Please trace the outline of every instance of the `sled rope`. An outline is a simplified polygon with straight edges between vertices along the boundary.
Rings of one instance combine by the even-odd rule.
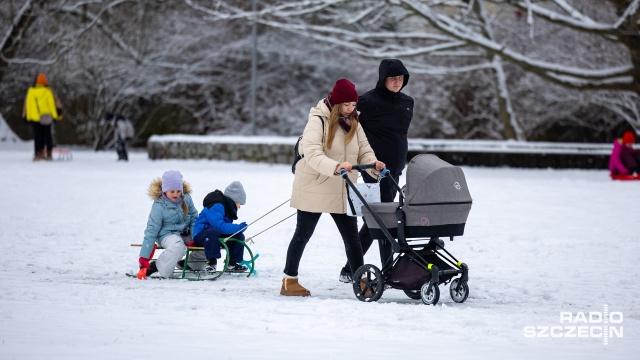
[[[288,219],[297,214],[297,212],[296,212],[292,214],[283,219],[267,228],[259,232],[253,236],[246,239],[245,241],[249,241],[251,244],[255,243],[253,240],[254,238],[262,233],[279,224],[283,222]]]
[[[245,242],[250,242],[248,243],[254,244],[255,243],[253,239],[259,235],[281,223],[297,214],[297,212],[290,215],[276,223],[272,225],[252,236],[245,239]],[[288,199],[265,214],[252,222],[252,223],[248,224],[247,227],[251,225],[264,217],[277,209],[283,205],[290,201],[290,199]],[[232,237],[244,229],[243,229],[228,237],[224,239],[225,242],[230,238]],[[358,176],[359,178],[362,177],[359,171]]]
[[[251,225],[259,220],[263,218],[277,209],[283,205],[290,201],[290,199],[287,200],[274,208],[260,217],[255,220],[251,223],[247,225],[247,226]]]
[[[290,201],[290,199],[287,199],[287,200],[280,204],[263,215],[256,219],[250,223],[245,227],[239,230],[233,234],[223,239],[224,242],[241,232],[248,228],[251,225],[255,223],[266,216],[279,208]],[[272,227],[293,216],[293,214],[288,217],[275,224],[268,228],[255,235],[254,236],[247,239],[244,241],[250,241],[250,243],[254,243],[253,242],[252,238],[265,231]]]

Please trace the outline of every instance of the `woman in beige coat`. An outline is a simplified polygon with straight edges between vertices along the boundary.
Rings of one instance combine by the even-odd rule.
[[[376,170],[382,170],[386,165],[377,160],[362,128],[358,121],[356,107],[358,96],[353,83],[346,79],[340,79],[335,84],[330,94],[310,110],[309,118],[300,144],[303,157],[296,165],[291,202],[291,206],[297,209],[297,226],[288,248],[280,295],[291,296],[309,296],[310,292],[298,283],[298,269],[304,249],[313,233],[322,213],[330,213],[343,239],[348,260],[353,270],[363,265],[363,254],[358,234],[357,217],[346,216],[346,189],[345,182],[339,174],[342,168],[349,172],[349,177],[353,182],[357,181],[358,172],[351,172],[352,164],[375,164]]]

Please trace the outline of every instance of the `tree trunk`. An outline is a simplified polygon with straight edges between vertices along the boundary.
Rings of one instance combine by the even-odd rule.
[[[493,59],[492,62],[495,75],[495,82],[496,96],[498,104],[498,116],[503,126],[503,137],[506,139],[527,140],[519,125],[513,109],[506,80],[506,76],[504,70],[501,59],[497,55],[493,55]]]
[[[505,139],[509,139],[526,140],[518,124],[512,107],[503,66],[502,61],[497,55],[487,52],[487,60],[491,62],[494,73],[494,87],[496,91],[496,95],[498,107],[498,116],[503,128],[502,134]],[[490,25],[486,20],[483,4],[481,0],[476,0],[473,5],[473,9],[482,25],[482,32],[484,36],[495,41]]]

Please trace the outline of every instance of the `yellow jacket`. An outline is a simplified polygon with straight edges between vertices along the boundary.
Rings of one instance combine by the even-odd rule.
[[[50,114],[54,120],[58,120],[59,118],[53,93],[50,88],[42,85],[38,85],[29,88],[25,100],[24,108],[25,112],[25,116],[28,121],[39,122],[40,120],[40,116],[44,114]]]

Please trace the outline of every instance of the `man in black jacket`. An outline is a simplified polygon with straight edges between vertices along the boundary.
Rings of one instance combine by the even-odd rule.
[[[360,113],[359,120],[367,136],[368,140],[378,159],[386,164],[390,174],[397,183],[405,165],[408,149],[407,134],[413,114],[414,101],[411,97],[401,92],[409,80],[409,73],[401,61],[397,59],[383,59],[379,67],[379,78],[375,88],[358,97],[357,109]],[[398,191],[389,179],[385,177],[380,184],[381,202],[393,202]],[[385,239],[379,239],[379,244],[381,260],[383,266],[392,259],[391,245]],[[364,254],[366,253],[373,241],[369,233],[367,225],[365,223],[359,233]],[[341,271],[339,280],[343,282],[352,282],[352,272],[358,269],[350,269],[348,262]],[[362,177],[366,183],[374,183],[378,181],[363,172]]]

